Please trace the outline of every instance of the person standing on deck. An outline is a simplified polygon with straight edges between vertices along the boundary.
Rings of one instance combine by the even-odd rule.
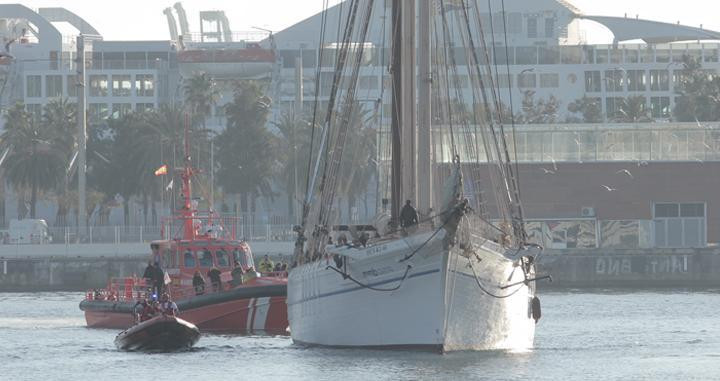
[[[265,255],[263,259],[259,265],[259,269],[261,273],[266,273],[273,272],[274,268],[274,263],[270,260],[268,255]]]
[[[192,281],[195,292],[197,296],[204,294],[205,290],[205,281],[203,277],[200,272],[196,270],[193,277]]]
[[[153,267],[153,290],[154,294],[158,297],[162,294],[164,287],[165,280],[164,273],[158,261],[156,261]]]
[[[402,209],[400,213],[400,219],[401,227],[406,228],[413,226],[418,224],[418,215],[416,210],[411,204],[411,200],[406,200],[405,206]]]
[[[220,291],[222,289],[221,282],[221,272],[215,267],[214,267],[210,270],[209,270],[207,274],[211,282],[213,289],[214,292]]]

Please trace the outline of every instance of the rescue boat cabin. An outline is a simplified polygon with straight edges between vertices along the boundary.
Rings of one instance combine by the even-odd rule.
[[[216,268],[224,274],[233,270],[237,262],[244,272],[255,267],[252,254],[249,246],[245,241],[226,239],[198,239],[196,240],[160,240],[151,242],[152,260],[160,264],[172,279],[177,278],[192,278],[197,270],[205,277],[212,268]]]

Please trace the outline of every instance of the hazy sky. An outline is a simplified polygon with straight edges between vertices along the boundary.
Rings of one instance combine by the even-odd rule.
[[[136,40],[169,39],[168,27],[162,10],[174,4],[174,0],[26,0],[19,2],[32,8],[55,6],[62,6],[71,10],[87,20],[108,40]],[[316,13],[322,9],[323,0],[183,0],[183,4],[187,13],[191,31],[199,31],[198,14],[199,10],[225,10],[233,31],[248,31],[254,26],[274,30],[280,30]],[[702,23],[705,28],[720,31],[720,0],[689,0],[677,1],[645,0],[568,0],[587,14],[634,17],[637,13],[642,18],[698,26]],[[589,42],[607,42],[608,35],[588,35]],[[0,1],[0,3],[15,3],[19,1]],[[329,0],[330,4],[336,4],[339,0]]]

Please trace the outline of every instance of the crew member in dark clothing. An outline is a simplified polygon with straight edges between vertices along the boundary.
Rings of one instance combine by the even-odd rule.
[[[236,261],[233,269],[231,272],[232,282],[231,280],[232,287],[237,286],[242,284],[242,280],[243,270],[241,264],[237,261]]]
[[[411,204],[411,200],[406,200],[405,206],[401,209],[400,217],[401,227],[407,228],[414,225],[418,224],[418,217],[417,212]]]
[[[194,289],[195,289],[196,295],[200,295],[204,294],[205,288],[205,281],[200,272],[201,271],[195,271],[192,281]]]
[[[210,270],[209,270],[207,274],[211,282],[214,291],[216,292],[222,289],[221,286],[221,272],[215,267],[214,267]]]
[[[153,283],[154,293],[158,298],[162,294],[164,287],[164,272],[160,266],[159,262],[156,261],[154,265],[154,270]]]
[[[154,265],[152,261],[149,261],[147,266],[144,272],[142,277],[145,281],[145,283],[148,287],[149,289],[154,282],[153,283],[154,275]]]

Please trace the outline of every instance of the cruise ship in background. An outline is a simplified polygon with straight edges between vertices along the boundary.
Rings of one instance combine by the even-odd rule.
[[[701,164],[712,172],[720,159],[716,123],[678,123],[673,115],[684,55],[697,59],[707,71],[716,72],[720,66],[720,33],[705,28],[642,19],[632,15],[616,17],[586,14],[566,0],[505,0],[506,28],[501,28],[500,0],[492,0],[493,15],[484,7],[478,10],[484,19],[493,20],[496,63],[505,64],[506,40],[510,75],[499,79],[501,101],[518,112],[527,93],[537,102],[555,97],[558,105],[554,122],[518,126],[517,147],[523,187],[543,185],[548,189],[524,200],[530,230],[535,229],[546,247],[600,247],[610,233],[633,230],[631,242],[617,238],[609,244],[645,247],[696,247],[720,240],[720,224],[710,207],[719,201],[715,181],[694,169]],[[217,130],[226,124],[221,105],[231,100],[229,82],[242,77],[267,80],[269,95],[273,100],[273,115],[277,118],[300,102],[309,108],[317,91],[321,102],[329,97],[335,46],[329,39],[325,44],[325,62],[318,62],[320,13],[274,34],[233,32],[226,16],[220,11],[200,13],[211,27],[192,33],[182,6],[177,4],[165,10],[171,38],[161,41],[93,41],[88,53],[88,109],[91,123],[183,99],[181,79],[201,67],[217,80],[224,92],[206,125]],[[41,8],[36,11],[18,4],[1,4],[0,34],[8,51],[0,55],[0,102],[3,108],[20,101],[35,114],[53,97],[74,97],[74,36],[63,35],[54,24],[65,22],[86,35],[99,35],[98,29],[65,8]],[[384,45],[389,28],[389,0],[375,2],[364,66],[360,70],[358,98],[376,116],[379,132],[387,131],[390,114],[389,75],[386,71],[389,47]],[[641,96],[653,123],[614,123],[619,101],[631,96]],[[589,124],[567,106],[585,96],[600,106],[599,123]],[[582,25],[593,22],[606,27],[615,38],[605,44],[586,44]],[[265,201],[264,220],[290,220],[284,196]],[[13,190],[7,185],[0,200],[2,225],[18,214]],[[633,191],[622,196],[628,202],[618,206],[608,188],[623,191],[629,180],[616,173],[627,169],[634,175]],[[328,10],[327,37],[338,35],[333,26],[347,9],[338,4]],[[459,47],[454,55],[459,65],[456,82],[469,85],[464,52]],[[354,223],[368,220],[380,206],[380,199],[370,199],[370,209],[347,217]],[[652,186],[664,177],[682,178],[680,188]],[[55,206],[47,202],[39,208],[52,226]],[[367,186],[375,189],[384,176],[379,176]],[[552,171],[556,177],[551,185],[547,180]],[[668,212],[677,209],[693,213]],[[115,221],[122,221],[118,210]]]

